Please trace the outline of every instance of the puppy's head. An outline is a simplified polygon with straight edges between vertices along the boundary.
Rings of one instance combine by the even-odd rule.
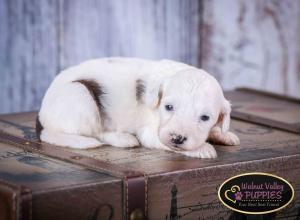
[[[156,103],[156,107],[159,112],[160,118],[158,134],[160,141],[164,144],[173,149],[180,150],[194,150],[201,146],[207,139],[210,131],[212,127],[218,124],[221,126],[223,132],[228,131],[230,122],[230,103],[224,98],[222,90],[216,79],[202,70],[194,68],[189,68],[163,80],[156,93],[157,99],[154,103]]]

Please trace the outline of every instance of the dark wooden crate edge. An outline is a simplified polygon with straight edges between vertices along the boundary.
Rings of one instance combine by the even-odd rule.
[[[90,157],[86,157],[76,153],[67,151],[63,151],[61,148],[39,142],[36,142],[15,136],[7,133],[3,131],[0,131],[0,141],[23,149],[27,151],[45,155],[50,157],[83,166],[89,169],[97,171],[105,172],[110,175],[123,179],[123,199],[124,197],[123,205],[124,203],[123,211],[125,218],[128,219],[132,216],[143,216],[139,219],[147,219],[147,178],[145,174],[139,171],[131,170],[117,165],[111,164],[105,161],[101,161]],[[24,208],[28,206],[24,204]],[[31,209],[27,211],[31,213]],[[134,189],[138,189],[137,191]]]
[[[7,181],[0,180],[0,196],[1,200],[0,201],[1,202],[0,209],[1,207],[5,210],[0,210],[0,219],[13,220],[21,219],[24,220],[28,220],[32,219],[32,198],[31,191],[30,189],[23,186],[18,186],[11,183],[5,182]]]
[[[235,119],[244,120],[244,121],[253,123],[279,129],[282,130],[292,132],[298,134],[300,134],[300,127],[298,126],[293,125],[280,122],[258,116],[256,116],[241,112],[238,111],[233,109],[231,113],[231,117]],[[255,95],[259,95],[275,99],[283,99],[287,101],[295,103],[300,104],[300,99],[293,97],[288,96],[270,92],[269,91],[259,90],[251,88],[243,87],[239,87],[241,88],[237,88],[234,90],[230,90],[225,92],[225,96],[227,92],[227,96],[228,95],[233,92],[238,92]]]
[[[235,89],[230,91],[227,91],[225,92],[238,91],[244,92],[251,93],[259,95],[267,96],[273,98],[280,99],[284,99],[288,101],[300,104],[300,99],[295,97],[290,96],[277,93],[272,92],[265,90],[260,90],[252,88],[246,87],[239,87]]]
[[[148,175],[148,179],[150,180],[154,178],[159,178],[162,176],[166,177],[167,176],[173,176],[182,173],[188,174],[189,172],[202,171],[206,171],[218,169],[222,170],[228,167],[238,167],[247,166],[253,164],[270,163],[283,162],[283,158],[286,161],[291,160],[289,159],[296,160],[298,159],[300,161],[300,152],[296,154],[267,158],[266,158],[254,160],[244,161],[233,163],[226,164],[213,166],[183,170],[177,170],[166,172],[161,172],[153,173],[150,175]],[[299,167],[295,167],[295,164],[290,164],[289,167],[298,168],[300,168],[300,164],[299,163]]]

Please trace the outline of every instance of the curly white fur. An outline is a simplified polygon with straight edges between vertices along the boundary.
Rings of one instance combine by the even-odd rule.
[[[212,158],[218,156],[213,146],[205,141],[209,138],[223,144],[231,145],[240,144],[237,136],[228,131],[230,122],[230,103],[224,98],[222,90],[215,78],[210,75],[203,70],[178,62],[167,60],[155,61],[133,58],[104,58],[89,61],[62,71],[53,81],[45,95],[39,114],[39,119],[43,128],[40,137],[42,141],[61,146],[82,149],[97,147],[103,144],[108,144],[118,147],[132,147],[140,144],[148,148],[156,148],[175,151],[191,157]],[[80,80],[90,80],[100,87],[102,91],[101,97],[97,97],[101,103],[101,109],[92,94]],[[106,113],[101,115],[99,109]]]

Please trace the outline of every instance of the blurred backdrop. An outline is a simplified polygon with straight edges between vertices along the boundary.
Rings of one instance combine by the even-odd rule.
[[[157,59],[167,58],[188,63],[203,68],[215,76],[226,90],[244,86],[300,97],[300,0],[254,0],[250,1],[244,0],[0,0],[0,113],[35,110],[39,108],[43,96],[50,83],[58,72],[67,67],[88,59],[109,56],[128,56]]]

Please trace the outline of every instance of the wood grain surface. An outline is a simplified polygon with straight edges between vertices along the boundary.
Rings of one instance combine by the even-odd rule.
[[[158,59],[167,58],[198,65],[199,41],[198,37],[200,18],[198,1],[182,1],[178,0],[158,1],[154,0],[142,1],[132,0],[120,1],[90,0],[86,1],[76,0],[68,1],[34,0],[0,0],[0,113],[24,111],[38,109],[45,91],[55,76],[60,70],[88,59],[109,56],[129,56]]]
[[[295,190],[295,199],[288,207],[267,219],[298,219],[300,208],[300,156],[299,152],[300,140],[300,135],[264,126],[233,119],[231,128],[239,137],[241,141],[240,146],[215,146],[218,153],[218,158],[212,159],[205,159],[189,158],[175,153],[152,149],[140,148],[120,148],[105,146],[88,150],[78,150],[63,148],[62,151],[71,151],[80,154],[82,158],[87,157],[108,162],[114,165],[122,166],[128,169],[139,170],[146,173],[148,181],[147,193],[148,201],[149,219],[171,219],[175,212],[182,219],[237,219],[236,213],[223,206],[217,197],[217,189],[227,178],[246,172],[268,172],[284,178],[291,183]],[[71,202],[67,202],[62,205],[58,202],[69,196],[76,199],[67,201],[81,201],[76,204],[75,219],[80,219],[86,215],[83,208],[76,208],[82,205],[86,205],[80,207],[87,207],[91,210],[97,210],[96,204],[102,203],[105,198],[105,203],[111,204],[117,215],[113,219],[119,219],[121,203],[119,182],[108,176],[100,175],[107,185],[89,185],[88,189],[82,190],[74,184],[74,189],[65,189],[39,195],[33,202],[34,216],[46,216],[50,219],[63,219],[65,210],[70,211],[75,205]],[[51,172],[60,173],[66,177],[63,182],[54,181],[57,177],[44,172],[47,167],[53,167],[52,162],[56,159],[47,159],[43,154],[42,148],[32,149],[32,153],[24,155],[22,150],[14,151],[10,150],[8,154],[4,147],[12,147],[3,144],[0,148],[5,152],[0,154],[5,160],[0,161],[0,177],[3,170],[14,174],[12,179],[15,183],[20,171],[23,175],[31,175],[32,169],[28,170],[28,166],[43,164],[43,167],[35,167],[35,171],[44,176],[50,176],[51,184],[65,184],[72,180],[78,183],[90,178],[98,179],[99,173],[95,178],[93,173],[79,170],[79,175],[68,176],[69,170],[78,169],[76,165],[61,166],[66,162],[57,163]],[[0,129],[16,136],[35,141],[34,132],[34,124],[36,113],[20,113],[0,116]],[[39,160],[22,159],[25,156],[32,156],[35,152],[39,152]],[[7,160],[7,155],[22,158],[18,163]],[[41,181],[33,181],[35,188],[46,187]],[[32,180],[27,178],[19,181],[26,184]],[[176,198],[176,204],[172,206],[172,198]],[[4,162],[10,162],[10,166],[5,166]],[[90,196],[90,200],[82,199],[86,196]],[[27,162],[26,166],[22,165],[23,161]]]
[[[300,2],[295,0],[268,0],[264,1],[228,0],[168,0],[164,1],[150,0],[143,1],[135,0],[109,0],[89,0],[85,1],[77,0],[54,1],[48,0],[0,0],[0,113],[36,110],[40,107],[42,98],[48,86],[58,72],[68,66],[77,64],[87,59],[109,56],[132,56],[157,59],[167,58],[188,63],[205,69],[212,73],[221,83],[225,90],[241,86],[248,86],[300,97],[300,46],[299,42],[300,26]]]
[[[283,94],[300,97],[300,61],[299,57],[300,51],[300,2],[292,0],[283,1],[277,0],[255,1],[235,0],[203,0],[203,19],[201,40],[202,50],[201,62],[203,68],[213,73],[221,83],[226,90],[243,86],[262,89],[272,91]]]
[[[57,17],[57,1],[45,0],[41,1],[37,0],[28,1],[22,0],[2,0],[0,3],[0,101],[0,112],[24,111],[38,107],[45,92],[50,82],[54,77],[58,70],[58,52]]]
[[[3,181],[12,183],[17,186],[26,186],[32,193],[32,219],[43,219],[47,220],[58,219],[70,220],[81,219],[113,219],[108,216],[112,215],[116,219],[122,219],[122,180],[103,173],[89,170],[83,167],[50,158],[39,154],[31,153],[7,144],[0,143],[0,173],[1,185]],[[3,198],[0,197],[1,203]]]
[[[131,170],[139,171],[148,175],[160,175],[167,172],[179,172],[183,169],[200,169],[215,166],[223,166],[230,163],[241,163],[254,160],[265,160],[270,158],[274,158],[295,155],[299,155],[300,135],[280,130],[267,126],[260,125],[238,120],[231,120],[231,130],[237,134],[241,141],[240,146],[226,146],[214,145],[219,157],[215,159],[202,159],[186,157],[176,153],[154,149],[143,148],[138,147],[126,149],[108,146],[108,145],[97,148],[86,150],[80,150],[68,148],[61,149],[66,152],[73,152],[85,157],[89,157],[98,160],[107,162],[111,164]],[[18,114],[4,115],[0,117],[0,130],[12,135],[36,142],[36,138],[34,128],[36,113],[22,113]]]

